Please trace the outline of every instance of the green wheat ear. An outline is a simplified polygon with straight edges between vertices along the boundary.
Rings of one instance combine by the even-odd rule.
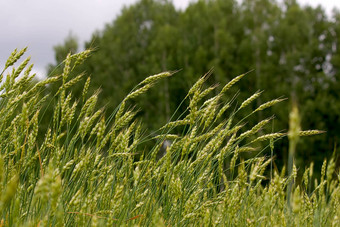
[[[12,52],[10,56],[7,60],[5,64],[5,69],[6,69],[11,66],[18,61],[25,52],[26,52],[27,48],[28,47],[26,47],[22,49],[18,52],[16,48],[13,52]]]

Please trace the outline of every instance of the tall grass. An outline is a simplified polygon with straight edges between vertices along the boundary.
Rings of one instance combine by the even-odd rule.
[[[204,84],[210,72],[198,80],[189,91],[186,97],[189,103],[187,111],[181,114],[181,119],[173,119],[160,128],[153,140],[156,145],[149,151],[143,150],[143,142],[152,139],[143,132],[141,122],[136,116],[136,110],[130,106],[129,101],[145,93],[161,79],[172,76],[169,71],[146,78],[131,91],[112,114],[106,120],[103,108],[96,107],[98,93],[87,95],[90,79],[86,81],[82,96],[76,101],[72,96],[72,88],[84,75],[68,78],[73,69],[89,55],[89,50],[81,53],[67,56],[62,74],[33,84],[28,58],[10,72],[1,84],[0,119],[0,144],[1,148],[0,163],[0,226],[131,226],[135,225],[150,226],[206,226],[211,225],[234,226],[282,226],[286,225],[319,226],[339,226],[340,208],[340,175],[335,170],[335,160],[325,161],[321,170],[321,179],[313,181],[313,164],[305,171],[301,184],[296,184],[297,167],[292,163],[289,176],[284,170],[272,170],[271,176],[265,173],[273,162],[272,157],[263,157],[261,152],[252,158],[245,159],[243,153],[253,151],[263,140],[273,148],[275,140],[288,135],[283,132],[263,133],[273,118],[269,117],[252,126],[246,124],[247,118],[237,121],[236,115],[260,96],[262,92],[257,92],[239,105],[235,104],[232,97],[228,99],[228,90],[246,75],[238,76],[225,85],[215,97],[211,94],[218,86],[205,88]],[[62,80],[62,84],[57,93],[48,95],[57,100],[49,127],[42,142],[37,141],[40,120],[45,112],[47,98],[42,91],[46,85]],[[321,133],[315,130],[300,131],[297,120],[288,134],[290,139]],[[1,74],[1,81],[9,68],[24,54],[24,50],[12,52]],[[261,105],[247,116],[266,109],[284,100],[274,99]],[[157,155],[165,139],[173,141],[162,158]],[[172,133],[175,129],[183,133]]]

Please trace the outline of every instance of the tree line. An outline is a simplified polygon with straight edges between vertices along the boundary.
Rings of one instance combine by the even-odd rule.
[[[275,113],[275,120],[269,131],[288,130],[288,115],[293,101],[297,102],[300,110],[302,129],[316,129],[328,131],[325,134],[304,139],[298,144],[297,165],[302,166],[313,161],[320,167],[324,158],[330,156],[339,143],[340,123],[340,85],[339,81],[340,57],[339,45],[340,39],[340,11],[334,11],[332,15],[327,15],[322,7],[301,6],[296,0],[277,1],[273,0],[202,0],[191,2],[185,10],[177,10],[170,0],[140,0],[134,4],[123,8],[119,16],[110,23],[101,31],[94,32],[92,38],[85,44],[85,48],[94,49],[92,54],[74,75],[84,72],[91,76],[90,91],[100,90],[99,106],[105,106],[108,115],[113,112],[130,90],[147,76],[164,71],[180,70],[173,76],[160,83],[147,94],[133,101],[130,106],[138,105],[140,109],[139,116],[143,117],[146,129],[149,133],[172,118],[180,118],[185,109],[180,105],[185,96],[186,92],[195,81],[210,70],[214,70],[207,81],[207,86],[224,83],[243,73],[249,72],[246,78],[229,92],[230,96],[226,101],[245,99],[258,91],[263,91],[258,102],[246,108],[253,109],[261,103],[278,97],[289,98],[286,102],[276,106],[270,111],[255,115],[246,123],[252,125]],[[79,45],[75,37],[70,36],[60,45],[54,46],[56,63],[49,65],[48,77],[61,73],[62,61],[70,51],[76,53]],[[281,165],[287,160],[288,140],[282,140],[275,143],[276,162]],[[80,98],[83,87],[78,85],[72,92]],[[49,90],[57,89],[58,85],[48,87]]]

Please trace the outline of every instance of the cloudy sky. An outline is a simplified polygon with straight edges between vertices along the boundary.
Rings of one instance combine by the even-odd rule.
[[[1,23],[0,28],[0,71],[2,68],[7,58],[15,48],[22,48],[28,46],[29,49],[26,55],[32,57],[32,61],[35,65],[35,70],[40,78],[45,74],[47,64],[54,62],[53,46],[63,43],[63,40],[71,33],[77,36],[82,47],[84,42],[89,40],[94,31],[103,29],[106,23],[111,23],[119,13],[122,7],[137,2],[135,0],[56,0],[0,0],[0,19]],[[330,14],[334,6],[340,9],[340,1],[336,0],[298,0],[303,4],[311,4],[315,6],[320,3],[326,10]],[[188,4],[195,0],[172,0],[177,8],[184,9]]]

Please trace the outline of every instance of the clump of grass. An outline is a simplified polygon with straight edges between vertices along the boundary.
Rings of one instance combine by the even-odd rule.
[[[272,117],[263,120],[246,130],[246,118],[236,123],[235,115],[261,95],[257,92],[232,111],[228,112],[234,98],[226,102],[222,101],[222,97],[228,98],[228,90],[246,75],[239,76],[229,82],[211,99],[206,98],[217,86],[205,88],[204,83],[211,72],[199,79],[189,91],[186,97],[189,101],[187,111],[181,114],[182,118],[167,122],[158,132],[154,148],[147,152],[143,150],[143,141],[151,139],[143,134],[142,125],[136,117],[136,110],[129,105],[129,100],[145,93],[161,79],[171,76],[173,72],[167,72],[148,77],[130,92],[107,120],[103,109],[96,107],[98,92],[86,99],[91,79],[86,80],[81,100],[73,100],[71,89],[84,75],[68,78],[73,69],[89,55],[89,50],[81,53],[67,56],[62,75],[49,78],[31,85],[34,75],[30,75],[32,66],[28,66],[29,60],[25,60],[20,66],[8,74],[1,86],[0,115],[0,226],[110,226],[114,225],[171,226],[199,225],[254,226],[314,225],[325,226],[339,226],[340,208],[339,174],[335,170],[335,160],[325,161],[321,171],[321,179],[313,183],[315,187],[310,192],[313,175],[313,164],[305,171],[301,185],[291,183],[296,177],[297,167],[293,164],[288,177],[285,170],[273,172],[273,176],[269,178],[265,173],[273,160],[259,155],[249,159],[244,159],[242,153],[257,150],[260,141],[269,141],[272,149],[275,140],[288,134],[281,131],[258,135],[271,122]],[[56,94],[49,94],[57,99],[50,125],[42,142],[37,141],[40,120],[44,111],[44,102],[49,99],[41,92],[44,87],[59,80],[63,82]],[[14,51],[7,62],[1,76],[22,56],[26,49]],[[321,131],[302,131],[296,127],[288,132],[289,137],[317,134]],[[165,138],[174,140],[163,157],[156,157]],[[258,107],[249,116],[282,101],[282,99],[274,99]],[[172,133],[175,128],[184,128],[181,134]],[[290,184],[289,199],[287,204],[287,188]],[[267,185],[262,182],[269,179]]]

